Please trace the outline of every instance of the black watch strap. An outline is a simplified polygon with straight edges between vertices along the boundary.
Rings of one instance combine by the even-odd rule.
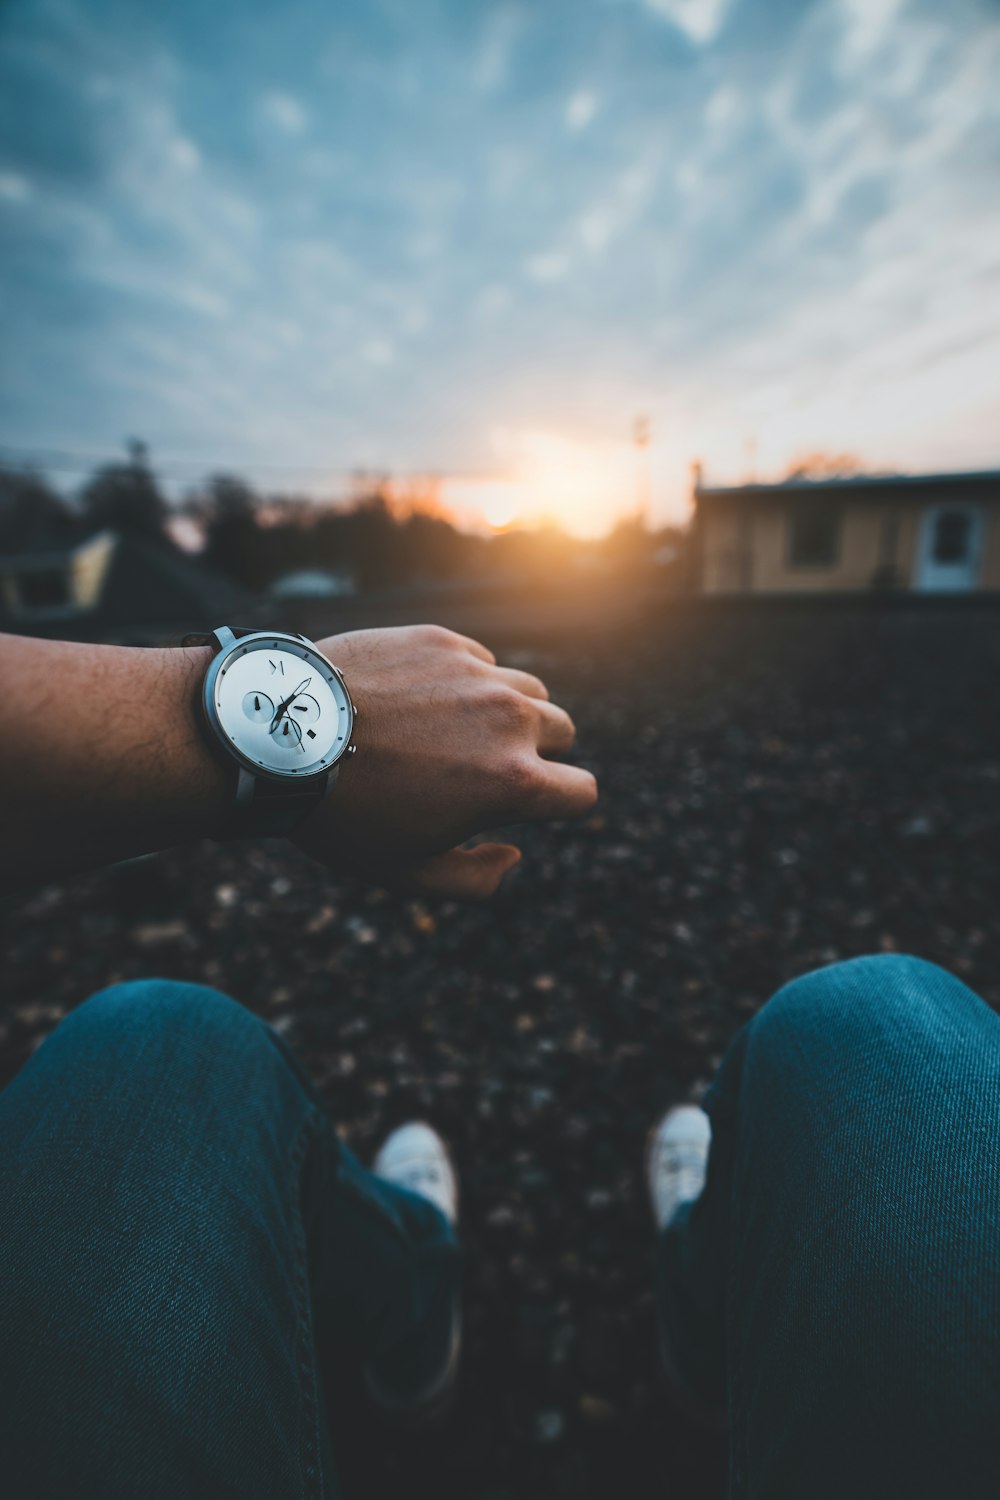
[[[278,837],[288,835],[323,801],[330,787],[331,776],[329,772],[307,789],[266,780],[237,766],[237,780],[234,798],[213,835],[217,840],[224,840],[253,837]]]

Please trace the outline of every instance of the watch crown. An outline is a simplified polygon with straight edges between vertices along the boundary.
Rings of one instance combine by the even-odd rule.
[[[351,756],[355,755],[357,751],[357,747],[354,743],[347,746],[345,753],[346,755]]]

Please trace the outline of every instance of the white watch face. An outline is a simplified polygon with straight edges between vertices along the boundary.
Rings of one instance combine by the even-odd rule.
[[[223,736],[249,768],[284,777],[317,774],[333,765],[348,747],[353,723],[352,703],[337,672],[314,647],[292,640],[259,636],[238,643],[221,660],[210,690],[209,710]]]

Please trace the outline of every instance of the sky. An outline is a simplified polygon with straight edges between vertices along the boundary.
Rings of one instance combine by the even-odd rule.
[[[89,455],[107,456],[138,435],[174,490],[213,469],[241,470],[263,488],[334,492],[349,470],[448,474],[442,495],[469,520],[554,519],[591,535],[642,500],[656,522],[684,516],[694,461],[717,483],[780,476],[805,453],[849,453],[866,469],[913,472],[1000,466],[1000,0],[317,0],[172,0],[4,0],[0,19],[0,450],[44,458],[61,484],[73,485]],[[649,449],[631,445],[637,416],[649,418]]]

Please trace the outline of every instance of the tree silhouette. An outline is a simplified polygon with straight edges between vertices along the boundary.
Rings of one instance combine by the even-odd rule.
[[[221,474],[210,477],[203,493],[189,503],[188,509],[202,520],[205,536],[205,560],[213,568],[252,588],[257,588],[267,581],[261,574],[263,561],[260,531],[257,518],[258,498],[250,485],[236,476]]]
[[[850,453],[830,453],[816,451],[801,455],[793,461],[784,477],[785,481],[811,480],[816,481],[851,477],[862,472],[861,460],[855,455]]]
[[[0,473],[0,551],[11,553],[62,546],[73,540],[77,530],[77,520],[69,506],[40,476],[31,472],[3,469]]]
[[[127,446],[129,456],[126,462],[108,464],[99,469],[85,485],[80,497],[82,512],[89,531],[108,529],[157,541],[165,541],[164,525],[167,514],[167,505],[149,465],[146,444],[131,439]]]

